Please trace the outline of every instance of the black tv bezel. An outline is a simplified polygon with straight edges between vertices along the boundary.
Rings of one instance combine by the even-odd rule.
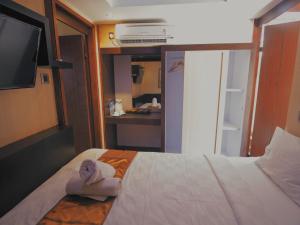
[[[11,19],[19,23],[28,25],[39,31],[37,49],[36,48],[35,64],[34,73],[32,81],[29,85],[29,82],[28,84],[12,86],[8,86],[2,87],[0,85],[0,90],[6,90],[17,89],[30,88],[34,88],[35,86],[37,74],[38,60],[39,51],[41,38],[42,30],[41,28],[36,26],[29,23],[27,23],[21,20],[19,20],[13,17],[9,16],[6,14],[1,13],[1,10],[0,12],[0,17],[9,17],[9,19]]]
[[[50,31],[49,22],[48,18],[33,11],[21,5],[10,0],[0,0],[0,13],[4,14],[8,16],[40,28],[41,32],[39,50],[37,66],[51,66],[55,64],[55,61],[53,57],[51,38]]]

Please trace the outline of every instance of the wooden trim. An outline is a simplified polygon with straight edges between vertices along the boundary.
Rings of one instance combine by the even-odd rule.
[[[0,148],[0,160],[2,160],[12,155],[17,153],[17,152],[21,151],[25,148],[38,142],[45,138],[46,138],[58,132],[59,132],[60,128],[58,126],[54,126],[56,127],[53,127],[35,134],[18,141],[12,143]]]
[[[166,73],[165,69],[166,63],[166,49],[167,48],[163,47],[161,49],[161,152],[165,152],[165,140],[166,134],[165,136],[166,128],[166,117],[165,102],[165,98],[166,80]]]
[[[278,0],[274,3],[275,2],[272,2],[265,7],[262,11],[258,13],[258,17],[255,18],[254,22],[256,26],[261,26],[271,21],[285,12],[294,7],[298,4],[300,3],[300,0],[284,0],[278,1]]]
[[[90,35],[88,35],[88,43],[90,43],[88,46],[90,70],[90,81],[92,102],[93,112],[94,134],[95,136],[95,147],[103,147],[103,136],[102,138],[103,133],[101,117],[102,113],[101,112],[101,98],[100,87],[101,83],[99,75],[98,67],[97,48],[97,43],[96,34],[97,36],[96,26],[93,26]]]
[[[100,100],[97,55],[96,30],[96,26],[86,19],[81,16],[66,5],[58,0],[45,0],[46,12],[51,24],[52,30],[52,41],[55,54],[56,58],[60,58],[60,51],[56,21],[58,20],[85,34],[87,38],[88,66],[89,77],[88,80],[89,85],[88,89],[89,95],[89,102],[91,103],[90,114],[90,121],[93,128],[92,131],[93,147],[102,147],[101,128]],[[66,107],[63,88],[60,77],[61,75],[58,69],[53,69],[53,76],[56,77],[56,82],[55,89],[59,90],[60,88],[61,94],[57,98],[57,102],[61,102],[58,106],[58,115],[67,111]],[[66,118],[64,115],[64,120],[60,120],[63,125],[67,124]]]
[[[244,128],[242,136],[242,148],[241,155],[243,156],[247,156],[250,150],[251,140],[250,141],[253,114],[255,95],[256,85],[258,74],[259,57],[260,47],[260,43],[262,31],[262,27],[261,26],[257,26],[254,24],[253,30],[253,34],[252,38],[254,47],[253,48],[251,52],[251,55],[249,71],[249,78],[248,85],[247,102],[245,111],[244,122]]]
[[[96,38],[96,42],[97,50],[96,48],[97,56],[97,64],[99,72],[99,88],[100,98],[99,98],[101,103],[99,108],[101,124],[101,138],[102,148],[107,148],[107,130],[109,130],[108,126],[109,128],[114,126],[109,126],[106,125],[105,116],[105,103],[106,105],[104,82],[103,58],[105,58],[106,57],[102,55],[102,51],[100,47],[101,37],[100,33],[101,31],[100,27],[97,23],[95,26]],[[113,130],[114,128],[109,129]]]
[[[55,0],[56,6],[56,7],[61,9],[65,11],[67,13],[71,15],[75,18],[82,22],[83,23],[87,26],[89,27],[93,27],[94,25],[94,24],[85,18],[83,17],[68,6],[62,2],[58,0]]]
[[[251,49],[253,48],[253,44],[251,43],[222,43],[220,44],[203,44],[183,45],[167,45],[162,47],[166,50],[164,51],[192,51],[211,50],[240,50]]]
[[[254,15],[253,20],[257,19],[261,17],[271,10],[273,8],[279,4],[280,3],[284,1],[285,0],[273,0],[271,1],[261,9]]]
[[[89,26],[84,23],[80,20],[67,12],[67,11],[57,7],[57,4],[56,7],[56,19],[64,23],[83,34],[87,35],[89,34],[91,29],[94,26]]]
[[[56,107],[58,119],[58,126],[60,127],[64,127],[69,122],[66,120],[66,116],[65,114],[66,110],[65,101],[65,96],[64,98],[61,82],[62,84],[61,76],[58,68],[52,68],[54,87],[56,103]],[[57,33],[57,27],[55,21],[56,10],[55,9],[53,0],[44,0],[46,16],[48,17],[49,21],[49,26],[51,38],[51,44],[53,56],[56,61],[58,59],[62,57],[60,57],[60,53],[58,50],[59,41],[55,34]]]
[[[110,125],[109,126],[106,122],[105,115],[109,115],[108,103],[110,100],[115,99],[114,74],[113,69],[114,71],[113,60],[113,55],[103,55],[100,51],[99,58],[101,70],[100,76],[101,84],[102,102],[102,106],[101,108],[103,117],[104,133],[104,144],[103,148],[111,148],[115,146],[116,144],[116,126]]]
[[[289,12],[300,12],[300,3],[298,4],[294,7],[289,10]]]

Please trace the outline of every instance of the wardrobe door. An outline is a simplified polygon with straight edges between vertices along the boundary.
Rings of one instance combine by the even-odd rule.
[[[182,144],[182,152],[185,153],[201,154],[205,153],[209,154],[215,152],[217,125],[219,110],[219,99],[222,74],[222,51],[198,51],[196,52],[186,52],[185,55],[184,82],[183,113]]]
[[[165,68],[165,116],[165,152],[172,153],[182,153],[182,132],[183,110],[183,103],[184,81],[184,61],[185,51],[166,51]]]
[[[283,128],[285,128],[286,124],[291,87],[293,78],[299,35],[299,22],[290,23],[268,26],[265,28],[263,52],[257,100],[253,134],[252,139],[251,150],[252,156],[258,156],[264,154],[265,148],[269,143],[271,139],[276,126]]]

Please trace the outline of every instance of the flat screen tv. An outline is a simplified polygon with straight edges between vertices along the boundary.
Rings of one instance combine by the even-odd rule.
[[[0,89],[26,88],[30,87],[34,87],[35,83],[37,60],[39,45],[40,36],[41,32],[40,28],[34,26],[23,22],[8,16],[0,13]]]

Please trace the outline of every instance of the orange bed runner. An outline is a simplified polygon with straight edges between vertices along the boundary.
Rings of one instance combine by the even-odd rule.
[[[91,199],[79,197],[80,196],[66,196],[51,210],[48,213],[38,224],[41,225],[70,225],[68,224],[77,225],[99,225],[103,224],[112,206],[114,199],[112,197],[103,202],[96,201]],[[125,174],[130,165],[137,153],[138,152],[133,151],[129,151],[107,150],[98,160],[109,164],[113,166],[116,170],[115,177],[122,178]]]

